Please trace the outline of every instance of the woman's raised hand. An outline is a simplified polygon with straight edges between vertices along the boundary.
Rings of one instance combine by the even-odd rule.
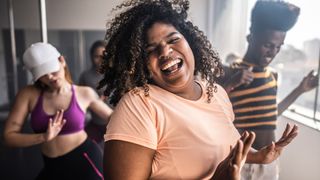
[[[64,125],[65,125],[66,121],[67,120],[63,119],[63,110],[58,110],[53,119],[51,117],[49,120],[48,127],[46,133],[44,134],[45,142],[51,141],[53,139],[58,135]]]
[[[212,180],[240,180],[240,175],[241,169],[245,163],[247,155],[250,150],[255,138],[255,134],[252,132],[247,132],[247,131],[243,133],[241,137],[237,142],[236,146],[233,149],[231,146],[231,150],[229,154],[218,166],[213,176]]]
[[[255,153],[255,156],[256,154],[258,161],[255,163],[265,164],[270,163],[277,159],[278,158],[285,147],[292,142],[292,141],[298,134],[298,126],[294,125],[292,126],[289,124],[287,124],[285,129],[281,137],[277,142],[273,142],[269,145],[264,147]]]

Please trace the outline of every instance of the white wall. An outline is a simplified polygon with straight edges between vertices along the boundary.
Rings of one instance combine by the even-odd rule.
[[[15,28],[36,29],[40,29],[39,8],[38,4],[38,0],[12,0],[13,9],[14,15],[14,22]],[[0,9],[1,13],[0,20],[0,28],[4,27],[9,28],[8,11],[8,5],[7,0],[0,0]]]
[[[107,20],[110,18],[111,9],[123,1],[121,0],[46,0],[47,14],[47,21],[48,29],[52,29],[95,30],[105,30]],[[39,29],[39,11],[38,0],[13,0],[15,27],[25,29]],[[207,4],[209,0],[190,0],[190,19],[202,30],[206,32],[207,12]],[[0,0],[1,19],[0,27],[9,27],[7,16],[7,5],[6,0]]]
[[[296,123],[299,127],[299,133],[295,140],[290,144],[288,146],[283,152],[280,158],[280,180],[320,180],[320,132],[314,129],[298,123],[287,118],[282,116],[278,121],[277,137],[280,137],[282,132],[285,128],[286,122],[291,124]]]
[[[51,29],[84,29],[105,30],[105,26],[107,21],[114,15],[110,14],[111,10],[122,1],[117,0],[66,0],[47,0],[47,6],[48,28]],[[203,31],[205,27],[207,9],[207,0],[190,0],[190,17]]]

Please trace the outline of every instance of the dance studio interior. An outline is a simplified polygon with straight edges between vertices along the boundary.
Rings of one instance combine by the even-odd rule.
[[[0,0],[0,119],[0,179],[7,180],[34,179],[43,167],[40,145],[23,148],[11,147],[5,144],[3,136],[4,129],[7,118],[19,89],[33,83],[31,74],[25,68],[22,60],[25,49],[35,42],[48,42],[54,45],[65,57],[73,80],[76,85],[79,81],[80,74],[91,66],[89,50],[92,43],[105,38],[107,24],[114,15],[112,8],[123,2],[119,0]],[[279,180],[320,180],[319,166],[320,160],[320,92],[318,86],[300,96],[277,118],[276,139],[280,138],[287,123],[296,124],[299,128],[298,136],[286,147],[278,160],[279,166]],[[293,28],[288,31],[283,45],[270,65],[277,73],[277,102],[281,101],[295,88],[310,71],[319,78],[320,66],[320,26],[317,19],[320,15],[320,1],[314,0],[303,1],[299,0],[286,0],[300,7],[300,13],[297,21]],[[219,55],[222,63],[227,65],[244,56],[248,44],[247,39],[250,26],[250,12],[257,0],[190,0],[189,18],[203,32]],[[30,125],[28,117],[23,126],[22,133],[34,133]]]

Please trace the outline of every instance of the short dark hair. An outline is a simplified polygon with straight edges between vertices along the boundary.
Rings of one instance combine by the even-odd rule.
[[[293,27],[296,22],[300,12],[300,8],[292,4],[286,2],[280,1],[257,1],[251,13],[251,23],[250,32],[253,33],[258,33],[267,30],[277,30],[286,32],[287,31]]]
[[[103,40],[98,40],[96,41],[91,45],[90,50],[90,58],[93,59],[94,53],[97,48],[101,47],[105,47],[106,46],[106,42]]]

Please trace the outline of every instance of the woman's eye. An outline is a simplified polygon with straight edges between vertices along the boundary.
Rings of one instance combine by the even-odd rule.
[[[174,38],[170,40],[169,39],[168,43],[173,44],[177,42],[180,38]]]
[[[150,48],[146,50],[146,52],[148,55],[154,52],[155,50],[155,48]]]

